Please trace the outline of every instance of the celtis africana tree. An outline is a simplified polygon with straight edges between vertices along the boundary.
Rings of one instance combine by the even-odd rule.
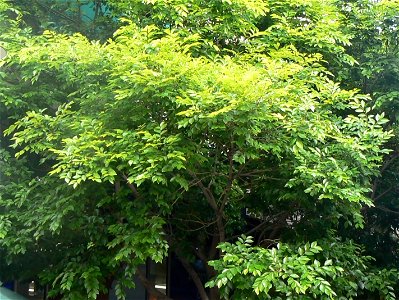
[[[0,251],[12,267],[33,259],[42,282],[50,284],[51,294],[66,299],[107,299],[112,282],[117,282],[117,296],[123,300],[125,287],[133,287],[137,275],[149,292],[167,300],[139,270],[148,259],[159,262],[172,253],[178,258],[192,279],[202,299],[350,299],[370,297],[395,299],[394,288],[398,278],[396,271],[377,267],[363,249],[342,233],[361,229],[367,221],[363,215],[373,203],[371,195],[372,185],[389,150],[384,146],[395,132],[387,129],[388,120],[370,97],[357,91],[358,82],[348,74],[358,68],[351,42],[355,30],[346,25],[356,18],[346,6],[336,1],[218,0],[128,0],[107,2],[107,28],[118,28],[110,38],[101,37],[101,30],[79,30],[66,26],[48,28],[44,21],[31,30],[23,11],[24,7],[1,1],[2,16],[0,44],[9,53],[0,66],[1,123]],[[192,261],[200,259],[206,268],[200,275]],[[369,4],[384,9],[384,3]]]

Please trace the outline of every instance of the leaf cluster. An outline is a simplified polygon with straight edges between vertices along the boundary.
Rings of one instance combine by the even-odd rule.
[[[352,299],[365,294],[367,290],[372,291],[378,291],[384,299],[396,299],[392,285],[397,280],[396,270],[381,270],[375,273],[370,268],[371,257],[362,256],[362,249],[351,242],[344,242],[337,240],[324,240],[317,242],[307,243],[299,247],[295,245],[280,243],[270,249],[252,246],[252,237],[241,236],[235,244],[225,243],[218,245],[224,255],[218,260],[209,263],[219,272],[217,276],[207,283],[207,286],[212,287],[216,286],[221,289],[222,294],[225,299],[270,299]]]

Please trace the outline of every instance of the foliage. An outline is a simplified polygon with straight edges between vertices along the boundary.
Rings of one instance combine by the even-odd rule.
[[[123,299],[123,288],[132,286],[137,267],[150,259],[161,261],[171,249],[184,258],[200,257],[205,263],[213,259],[216,270],[220,253],[216,246],[245,231],[250,219],[241,212],[248,208],[257,216],[250,231],[269,238],[294,236],[299,227],[318,228],[298,239],[319,239],[342,223],[360,228],[364,225],[361,208],[372,205],[369,195],[371,182],[388,151],[382,147],[391,136],[384,113],[377,112],[369,97],[351,89],[343,89],[326,67],[330,63],[334,66],[350,66],[354,61],[344,51],[349,44],[349,35],[339,29],[345,17],[331,1],[158,1],[109,1],[108,6],[123,24],[106,43],[97,41],[78,33],[64,34],[48,31],[37,34],[26,28],[21,18],[10,14],[2,26],[1,45],[9,51],[2,64],[1,99],[2,130],[0,206],[0,247],[6,251],[6,258],[15,264],[24,253],[51,253],[52,267],[41,274],[44,282],[52,284],[52,295],[63,294],[66,299],[94,299],[107,292],[113,279],[119,281],[118,298]],[[370,258],[361,256],[361,250],[349,243],[341,243],[337,250],[328,249],[326,242],[307,245],[315,251],[304,256],[324,262],[331,256],[342,262],[314,267],[310,261],[295,261],[297,247],[281,245],[279,250],[262,250],[240,241],[248,255],[287,256],[298,270],[306,269],[327,281],[336,273],[347,281],[320,285],[305,283],[297,291],[311,291],[310,295],[349,295],[357,291],[345,268],[356,257],[361,280],[369,280],[366,289],[374,291],[378,281],[392,283],[390,271],[373,272],[369,270]],[[220,249],[236,253],[233,245],[223,243]],[[206,292],[199,278],[196,285],[199,291]],[[207,265],[207,278],[215,274]],[[218,299],[211,289],[208,296]],[[277,279],[271,285],[281,284]]]
[[[371,257],[362,256],[362,250],[356,245],[351,242],[344,242],[332,239],[327,239],[305,244],[300,247],[281,243],[270,249],[252,246],[253,241],[251,237],[241,236],[235,244],[223,243],[218,246],[224,254],[221,260],[209,262],[219,273],[216,278],[207,283],[208,286],[217,286],[221,288],[222,294],[225,299],[284,299],[350,299],[367,294],[367,291],[378,291],[382,299],[396,299],[392,285],[397,281],[397,273],[396,269],[388,270],[384,269],[377,272],[370,270]]]
[[[70,33],[79,32],[91,38],[105,40],[110,37],[116,28],[117,20],[112,17],[106,1],[98,0],[81,1],[77,0],[52,1],[50,0],[37,0],[33,1],[25,0],[13,1],[12,8],[23,13],[22,21],[32,29],[37,35],[47,29]]]
[[[380,169],[381,175],[373,179],[372,191],[370,195],[376,206],[364,210],[366,228],[361,231],[348,231],[347,227],[342,233],[353,238],[359,243],[365,245],[367,252],[377,258],[378,264],[383,266],[398,265],[398,240],[397,236],[398,212],[397,200],[398,196],[397,176],[398,164],[397,114],[398,110],[398,70],[399,60],[397,32],[399,7],[397,1],[368,1],[358,0],[356,1],[341,1],[342,10],[347,18],[345,29],[353,36],[351,40],[352,45],[346,51],[353,56],[358,63],[351,68],[339,68],[332,70],[337,76],[342,78],[343,84],[348,87],[357,87],[364,93],[369,93],[372,97],[378,111],[383,112],[390,121],[384,125],[387,129],[392,129],[395,135],[386,146],[392,151],[386,156]]]

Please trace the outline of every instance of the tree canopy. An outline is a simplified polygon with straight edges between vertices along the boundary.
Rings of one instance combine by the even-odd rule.
[[[57,26],[43,16],[38,19],[26,18],[27,6],[0,1],[1,17],[0,46],[7,50],[7,57],[1,61],[0,102],[1,125],[0,174],[0,251],[21,277],[21,262],[34,259],[42,282],[50,284],[52,296],[62,295],[64,299],[98,299],[107,294],[113,281],[117,282],[117,296],[123,300],[124,287],[132,287],[140,266],[150,259],[160,263],[169,253],[175,253],[194,281],[201,299],[256,299],[260,293],[271,299],[349,299],[374,296],[395,299],[394,288],[398,280],[393,260],[377,265],[369,255],[376,244],[364,242],[379,225],[380,216],[371,206],[394,210],[376,202],[378,195],[385,194],[379,175],[396,151],[395,84],[382,81],[380,73],[394,81],[397,64],[396,40],[398,3],[361,1],[193,0],[131,0],[127,1],[93,1],[95,10],[101,4],[105,25],[94,23],[77,28],[62,23]],[[201,278],[192,262],[196,257],[206,264],[206,278]],[[383,50],[387,48],[385,61],[395,61],[388,67],[375,59]],[[397,184],[393,169],[388,176],[391,185]],[[144,282],[147,290],[157,293],[151,283]],[[119,28],[111,36],[105,29]],[[385,201],[395,206],[393,197]],[[43,268],[43,257],[50,267]]]

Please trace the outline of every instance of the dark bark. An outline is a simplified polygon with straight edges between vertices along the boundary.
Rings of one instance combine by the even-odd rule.
[[[109,291],[111,290],[113,281],[114,281],[114,277],[112,276],[111,276],[107,278],[105,282],[106,292],[103,292],[98,295],[96,299],[97,300],[109,300]]]
[[[220,295],[219,290],[215,287],[210,290],[209,300],[220,300]]]
[[[135,199],[139,198],[140,195],[139,194],[135,185],[129,182],[128,177],[124,174],[123,173],[123,177],[125,180],[127,185],[132,192]]]
[[[201,180],[197,176],[194,172],[188,170],[189,174],[194,178],[198,187],[199,187],[208,203],[213,210],[215,214],[215,216],[217,227],[217,244],[225,241],[225,228],[223,220],[223,211],[220,210],[220,207],[218,207],[217,202],[210,188],[210,186],[206,187]]]
[[[200,249],[194,249],[194,253],[201,259],[205,266],[206,272],[207,274],[207,278],[211,278],[217,275],[215,270],[211,267],[208,264],[209,259],[204,254]]]
[[[208,261],[220,258],[222,252],[215,247],[219,244],[226,241],[225,227],[224,220],[224,207],[228,200],[232,185],[232,183],[235,177],[231,163],[230,170],[227,185],[223,192],[219,201],[220,206],[219,207],[218,202],[211,190],[211,183],[207,186],[205,186],[201,179],[193,171],[189,170],[188,171],[190,175],[194,179],[196,184],[202,192],[209,205],[213,209],[215,216],[215,222],[216,224],[214,233],[212,237],[212,243],[209,250],[208,254],[206,258],[201,258],[206,265]],[[219,291],[216,287],[209,290],[208,300],[220,300],[220,295]],[[210,274],[213,273],[210,267],[208,265],[207,271],[209,278],[214,277]]]
[[[179,260],[182,264],[185,269],[190,276],[194,283],[201,298],[201,300],[209,300],[209,298],[207,294],[203,284],[198,274],[189,262],[184,258],[178,254],[176,252],[176,255]]]
[[[101,293],[97,296],[96,300],[109,300],[109,292],[105,293]]]
[[[378,195],[376,195],[378,187],[379,182],[379,178],[377,176],[374,181],[372,187],[372,191],[371,196],[370,196],[373,201],[375,201],[382,197],[382,196],[383,195],[387,193],[388,192],[382,192],[382,194]],[[390,158],[386,160],[380,169],[380,174],[382,174],[395,160],[399,157],[399,153],[393,153],[390,157]]]
[[[138,277],[140,281],[150,295],[155,296],[157,300],[173,300],[173,299],[155,289],[155,284],[148,279],[146,277],[144,273],[138,268],[136,272],[136,274]]]

